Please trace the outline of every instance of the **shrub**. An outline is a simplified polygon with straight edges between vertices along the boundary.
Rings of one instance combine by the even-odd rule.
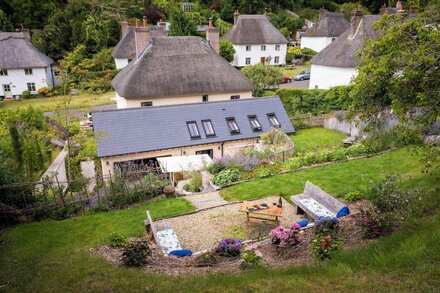
[[[184,188],[186,191],[193,192],[199,192],[201,191],[203,186],[202,179],[202,175],[197,171],[191,171],[189,176],[190,178],[190,179],[189,183],[184,186]]]
[[[301,167],[302,165],[303,167],[303,158],[301,157],[294,157],[289,159],[283,164],[283,168],[287,170],[293,170]]]
[[[110,245],[113,247],[117,247],[124,246],[128,244],[128,240],[126,236],[120,233],[113,232],[110,236]]]
[[[353,157],[365,154],[368,152],[368,148],[365,146],[361,144],[357,144],[349,147],[344,151],[346,151],[346,155]]]
[[[216,254],[212,252],[208,252],[198,256],[194,259],[194,263],[193,263],[195,267],[208,267],[216,265],[219,261],[219,260]]]
[[[210,164],[207,168],[207,171],[211,173],[213,175],[215,175],[219,173],[225,169],[226,169],[226,167],[223,163],[218,161],[214,161],[214,162]]]
[[[288,245],[295,246],[302,242],[303,240],[300,234],[299,233],[301,227],[296,223],[295,223],[289,228],[284,228],[283,226],[279,226],[275,228],[270,231],[269,235],[271,238],[273,244],[280,245]]]
[[[318,235],[326,235],[331,234],[336,237],[339,226],[339,223],[337,218],[331,217],[325,217],[321,216],[315,219],[315,234]]]
[[[261,253],[258,253],[254,250],[246,250],[241,256],[242,262],[240,265],[242,269],[252,269],[259,268],[263,267],[263,263],[261,255]]]
[[[241,179],[241,173],[239,169],[235,168],[229,168],[231,169],[226,169],[215,175],[213,179],[213,183],[218,186],[223,186],[228,185]]]
[[[47,96],[51,91],[50,89],[46,87],[43,87],[37,90],[37,92],[38,94],[43,96]]]
[[[313,251],[315,255],[316,258],[323,260],[327,259],[331,259],[337,251],[339,246],[337,241],[334,240],[331,234],[324,235],[319,234],[314,236],[313,243]]]
[[[258,169],[256,175],[259,178],[264,178],[269,177],[274,175],[274,173],[270,168],[266,167],[262,167]]]
[[[30,91],[26,90],[22,92],[21,98],[24,99],[29,99],[31,98],[31,94]]]
[[[175,187],[172,185],[166,185],[163,189],[163,191],[166,196],[166,197],[170,197],[174,196],[175,191]]]
[[[390,232],[393,224],[393,217],[388,213],[384,213],[377,209],[373,208],[369,210],[360,210],[360,216],[358,220],[358,224],[363,228],[364,233],[364,237],[370,239],[377,238],[381,236]]]
[[[377,208],[383,212],[395,212],[400,210],[409,204],[408,194],[402,191],[398,185],[397,178],[399,177],[393,176],[387,176],[382,180],[369,191],[369,197]]]
[[[136,240],[138,241],[133,241],[128,244],[124,249],[123,256],[123,260],[126,265],[132,267],[139,267],[147,264],[152,253],[148,243],[146,240]]]
[[[215,175],[226,169],[232,168],[236,168],[240,170],[249,171],[255,168],[259,164],[259,160],[256,154],[250,154],[249,156],[242,154],[238,154],[234,156],[227,155],[217,159],[215,159],[213,163],[207,169],[211,174]]]
[[[234,238],[225,238],[223,239],[222,239],[217,248],[216,251],[219,255],[229,257],[235,257],[240,255],[240,251],[242,247],[242,241],[238,239]]]
[[[348,202],[353,203],[351,202],[355,202],[364,198],[363,194],[361,192],[357,191],[352,191],[345,194],[344,199]]]

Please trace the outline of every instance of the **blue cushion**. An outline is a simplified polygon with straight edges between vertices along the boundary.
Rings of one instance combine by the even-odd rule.
[[[348,207],[346,206],[342,208],[338,211],[338,212],[336,216],[338,218],[340,218],[346,216],[350,214],[350,211]]]
[[[308,220],[304,219],[303,220],[297,221],[297,225],[298,223],[302,228],[307,226],[308,224]]]
[[[194,253],[190,250],[174,250],[170,252],[169,255],[173,255],[179,257],[191,256]]]

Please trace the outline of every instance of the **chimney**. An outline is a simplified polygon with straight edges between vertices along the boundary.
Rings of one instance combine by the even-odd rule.
[[[158,25],[164,32],[165,34],[166,32],[166,22],[164,22],[161,18],[159,22],[158,21]]]
[[[121,38],[124,37],[128,30],[128,27],[129,25],[127,21],[121,21]]]
[[[234,25],[236,25],[238,21],[240,14],[237,9],[236,11],[235,9],[234,16]]]
[[[355,35],[357,31],[361,21],[363,17],[362,6],[360,5],[358,5],[353,14],[352,21],[351,20],[352,32],[352,36],[354,36]]]
[[[219,45],[219,29],[214,27],[213,24],[212,18],[210,18],[208,28],[206,34],[206,38],[208,42],[214,51],[219,54],[220,50]]]
[[[381,15],[385,14],[387,6],[385,5],[387,4],[382,4],[384,5],[380,8],[379,13]]]
[[[141,26],[141,22],[140,20],[136,20],[135,34],[135,39],[136,55],[137,59],[145,48],[146,48],[148,44],[151,40],[151,34],[149,29],[147,26],[147,20],[145,16],[143,19],[143,26]]]
[[[319,10],[319,21],[323,18],[326,11],[327,10],[323,7],[322,6]]]

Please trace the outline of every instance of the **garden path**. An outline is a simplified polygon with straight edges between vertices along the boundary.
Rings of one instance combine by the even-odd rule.
[[[185,196],[184,198],[191,202],[196,208],[198,210],[220,206],[229,203],[228,201],[224,200],[221,196],[217,190],[213,192],[201,193],[189,195]]]

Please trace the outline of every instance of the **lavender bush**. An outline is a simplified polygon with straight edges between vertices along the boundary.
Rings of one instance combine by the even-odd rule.
[[[217,174],[223,170],[230,168],[237,168],[241,170],[248,171],[252,170],[259,165],[259,160],[256,155],[249,156],[245,156],[240,154],[236,154],[238,155],[232,156],[226,155],[220,158],[215,159],[213,163],[208,167],[208,171],[213,174]]]
[[[241,240],[234,238],[225,238],[220,241],[220,242],[216,250],[216,252],[220,255],[230,257],[235,257],[240,255],[240,251],[243,245]]]

